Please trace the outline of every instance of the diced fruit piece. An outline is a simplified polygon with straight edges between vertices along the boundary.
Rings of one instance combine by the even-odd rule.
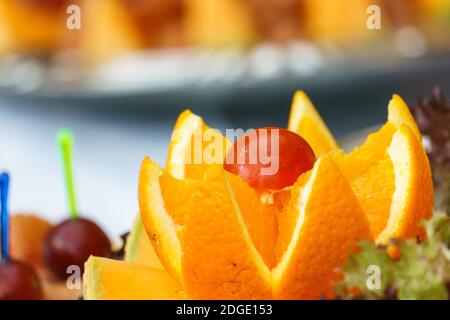
[[[288,129],[296,133],[305,139],[309,144],[317,157],[323,154],[338,148],[338,144],[316,109],[306,94],[302,91],[297,91],[294,96],[289,117]]]
[[[372,236],[367,219],[348,183],[330,157],[325,156],[319,159],[316,163],[309,179],[302,188],[293,188],[292,195],[294,207],[290,208],[296,212],[291,216],[295,228],[288,246],[279,263],[272,271],[273,291],[274,298],[281,299],[318,299],[322,296],[332,297],[332,284],[341,277],[335,270],[344,263],[348,254],[355,249],[358,241],[372,238]]]
[[[137,216],[132,229],[129,235],[126,240],[125,251],[125,255],[124,260],[128,262],[137,263],[163,269],[163,267],[149,239],[146,231],[142,223],[140,216]]]
[[[207,166],[213,164],[221,165],[229,147],[230,143],[221,133],[208,127],[204,122],[202,118],[194,114],[189,110],[185,110],[178,118],[174,127],[169,147],[168,157],[166,165],[167,170],[174,178],[181,179],[187,178],[192,179],[201,178]],[[214,147],[218,145],[218,150]]]
[[[224,166],[225,170],[239,176],[255,189],[280,190],[293,184],[301,174],[309,170],[313,167],[315,160],[315,156],[313,151],[307,142],[297,134],[286,129],[278,128],[259,128],[245,134],[236,140],[228,152]]]
[[[305,31],[312,39],[316,39],[329,43],[333,43],[339,46],[351,46],[357,43],[369,43],[375,40],[376,35],[367,28],[366,22],[367,16],[366,12],[368,7],[375,2],[368,0],[349,1],[331,0],[327,0],[326,4],[321,1],[315,1],[304,1],[305,27]],[[404,14],[404,9],[401,13]]]
[[[221,166],[210,166],[203,180],[173,180],[171,184],[182,183],[184,188],[180,185],[173,187],[166,182],[163,190],[163,184],[159,182],[162,170],[147,158],[142,164],[140,183],[140,203],[142,220],[159,255],[162,263],[180,279],[188,295],[193,298],[226,299],[238,298],[247,299],[270,298],[270,272],[254,245],[245,225],[245,219],[240,211],[232,190],[230,181],[234,176],[224,171]],[[170,198],[162,196],[170,193]]]
[[[84,288],[84,299],[89,300],[97,300],[101,299],[106,300],[156,300],[183,299],[184,297],[181,287],[167,272],[161,269],[148,266],[92,256],[86,263],[83,278]]]
[[[11,216],[11,255],[13,259],[27,263],[33,266],[41,281],[41,285],[43,293],[43,298],[51,300],[76,300],[82,295],[81,290],[72,289],[68,289],[65,281],[61,282],[54,282],[55,277],[46,267],[43,259],[44,241],[46,236],[53,226],[47,221],[35,215],[21,214],[16,214]]]
[[[257,36],[254,23],[246,4],[238,0],[223,0],[219,1],[213,0],[191,0],[186,2],[187,6],[185,22],[185,31],[188,42],[195,45],[220,48],[226,46],[234,46],[238,45],[245,46],[249,45],[255,41]]]
[[[61,48],[66,45],[71,37],[70,32],[65,26],[65,22],[67,18],[65,10],[60,7],[55,10],[49,10],[49,8],[42,8],[42,2],[39,9],[33,5],[29,5],[28,1],[16,1],[0,0],[0,17],[2,21],[2,25],[8,33],[12,49],[22,52],[34,52],[49,53]],[[33,21],[32,25],[24,21]]]
[[[42,287],[44,294],[44,298],[47,300],[77,300],[82,297],[82,289],[74,288],[68,288],[66,281],[60,282],[42,282]]]
[[[51,229],[53,227],[51,223],[41,218],[34,215],[24,214],[16,214],[11,216],[10,223],[10,238],[11,248],[10,246],[11,256],[13,259],[31,264],[39,275],[46,279],[52,278],[46,267],[43,258],[44,240],[47,234]]]
[[[142,49],[144,45],[143,41],[135,24],[121,1],[115,0],[109,1],[88,1],[83,3],[83,10],[85,13],[83,20],[85,24],[85,28],[90,31],[81,39],[81,43],[83,58],[87,61],[93,63],[103,62],[107,59],[113,58],[128,51]]]

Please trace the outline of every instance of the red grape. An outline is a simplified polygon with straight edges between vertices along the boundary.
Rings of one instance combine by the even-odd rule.
[[[38,300],[42,299],[42,292],[37,274],[31,266],[22,262],[11,260],[10,261],[1,263],[0,266],[0,300]]]
[[[62,279],[67,278],[67,268],[72,265],[79,266],[81,273],[84,269],[84,264],[90,255],[105,257],[111,256],[111,245],[109,239],[99,226],[90,220],[83,218],[76,218],[64,221],[56,226],[50,231],[45,240],[44,251],[44,257],[47,267],[57,276]]]

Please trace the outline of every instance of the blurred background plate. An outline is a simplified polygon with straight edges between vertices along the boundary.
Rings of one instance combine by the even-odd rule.
[[[36,212],[53,220],[63,219],[66,215],[65,197],[54,137],[60,127],[69,127],[74,131],[76,142],[75,163],[81,210],[100,222],[114,235],[129,228],[138,210],[136,188],[140,161],[148,154],[160,164],[164,164],[172,126],[179,112],[188,107],[203,116],[210,126],[223,130],[227,128],[246,128],[271,125],[286,127],[291,99],[295,90],[301,89],[307,92],[335,135],[347,147],[368,128],[374,129],[386,119],[386,108],[392,94],[399,93],[411,106],[417,97],[425,95],[437,84],[448,92],[450,88],[450,0],[400,0],[396,1],[340,0],[219,0],[0,0],[0,169],[8,169],[12,175],[12,207],[14,211]],[[83,18],[80,30],[67,28],[67,7],[77,4]],[[380,11],[381,29],[368,29],[367,19],[377,12],[377,7]]]

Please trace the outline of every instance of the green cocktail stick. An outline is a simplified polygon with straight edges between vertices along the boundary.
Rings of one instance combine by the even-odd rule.
[[[64,174],[67,194],[69,204],[70,216],[72,219],[76,219],[78,217],[78,213],[76,197],[74,184],[73,173],[72,161],[73,153],[73,135],[71,131],[67,129],[60,129],[57,135],[57,139],[59,150],[61,156]]]

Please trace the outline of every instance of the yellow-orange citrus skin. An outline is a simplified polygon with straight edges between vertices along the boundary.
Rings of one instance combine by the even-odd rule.
[[[287,188],[275,194],[275,204],[277,208],[276,212],[279,230],[275,248],[275,254],[278,262],[280,261],[288,246],[291,241],[296,226],[296,222],[299,214],[297,206],[297,200],[300,196],[305,185],[311,176],[311,170],[299,177],[296,183],[291,188]]]
[[[83,277],[84,291],[84,299],[89,300],[161,300],[182,299],[186,298],[179,283],[172,278],[167,272],[161,269],[139,264],[97,257],[90,257],[85,265],[85,272]]]
[[[166,169],[173,176],[179,179],[185,178],[185,168],[187,163],[194,159],[193,146],[195,135],[201,135],[203,128],[205,125],[202,118],[194,114],[189,110],[187,109],[180,114],[175,124],[171,138],[166,165]]]
[[[218,131],[207,126],[201,117],[197,116],[187,109],[180,114],[175,124],[170,143],[166,167],[169,174],[178,179],[201,179],[206,169],[212,165],[222,166],[227,150],[230,146],[229,140]]]
[[[422,237],[422,232],[419,226],[420,220],[429,218],[432,211],[433,190],[430,169],[427,157],[421,143],[421,136],[406,104],[398,95],[394,95],[388,106],[389,113],[388,120],[380,130],[369,136],[365,143],[348,154],[339,151],[332,154],[333,158],[350,184],[369,220],[371,228],[377,243],[387,244],[390,238]],[[406,223],[393,222],[399,219]]]
[[[141,219],[139,215],[135,221],[132,229],[129,235],[126,240],[124,251],[125,251],[124,260],[128,262],[136,263],[151,266],[158,268],[163,269],[163,267],[150,241]]]
[[[395,181],[395,189],[390,209],[390,213],[386,228],[382,232],[377,239],[377,243],[386,244],[392,238],[423,238],[424,234],[420,226],[420,222],[431,217],[433,205],[433,189],[431,171],[425,151],[413,131],[406,125],[401,125],[400,129],[395,133],[388,151],[394,165]]]
[[[403,124],[407,125],[414,133],[420,143],[421,141],[421,136],[416,124],[405,102],[397,95],[394,94],[388,106],[388,121],[383,125],[381,129],[374,133],[370,134],[364,144],[356,148],[350,153],[346,155],[342,153],[343,159],[340,155],[333,159],[338,163],[340,168],[349,180],[353,180],[359,177],[378,164],[379,161],[387,156],[387,149],[391,142],[392,137],[398,128]],[[340,165],[345,162],[348,165]]]
[[[339,151],[329,138],[327,129],[306,96],[300,93],[291,113],[290,126],[309,133],[314,133],[311,139],[321,135],[312,145],[322,149],[313,170],[301,175],[293,186],[268,195],[252,188],[239,177],[226,172],[220,164],[188,164],[185,157],[193,157],[193,142],[198,136],[202,139],[206,126],[202,119],[186,111],[180,116],[175,127],[188,133],[171,141],[167,172],[147,158],[143,161],[139,182],[139,199],[142,221],[161,263],[181,287],[187,297],[197,299],[317,299],[321,297],[332,297],[332,284],[341,277],[337,271],[351,251],[357,249],[358,240],[374,240],[380,244],[387,244],[391,238],[421,237],[420,220],[430,218],[433,201],[433,193],[430,169],[417,127],[406,105],[399,96],[394,95],[389,105],[389,120],[379,131],[369,136],[365,143],[348,154]],[[226,142],[218,153],[225,155]],[[201,152],[209,151],[207,145],[201,145]],[[218,135],[220,141],[227,141],[225,137]]]
[[[28,214],[13,214],[10,219],[10,252],[11,258],[30,264],[36,269],[36,271],[41,278],[49,280],[53,280],[54,277],[46,266],[43,258],[43,254],[45,239],[47,235],[53,227],[51,223],[37,216]]]
[[[417,139],[421,143],[422,138],[420,132],[416,123],[407,105],[403,99],[398,95],[394,94],[388,106],[388,121],[394,124],[396,128],[400,128],[402,124],[407,125],[411,130]]]
[[[202,181],[195,181],[185,187],[192,189],[191,200],[183,207],[185,223],[179,233],[183,251],[183,275],[185,292],[191,297],[197,299],[267,299],[271,297],[270,272],[259,253],[253,245],[250,235],[246,228],[244,219],[232,192],[232,188],[229,180],[231,175],[220,168],[209,173],[209,177]]]
[[[378,163],[352,181],[353,190],[368,218],[374,235],[378,235],[385,227],[389,218],[392,196],[395,190],[395,180],[393,164],[391,160],[386,154]]]
[[[161,190],[159,178],[163,173],[160,167],[154,163],[149,158],[145,158],[142,164],[139,179],[138,195],[141,218],[151,242],[164,268],[176,279],[182,283],[181,266],[181,259],[182,253],[177,231],[178,226],[173,217],[167,212]]]
[[[221,166],[210,166],[202,179],[196,180],[178,180],[163,172],[157,165],[147,158],[143,163],[141,171],[140,202],[142,220],[158,255],[166,269],[184,285],[185,290],[189,297],[211,299],[261,299],[270,297],[270,273],[262,257],[253,244],[252,239],[247,229],[245,219],[233,194],[233,187],[243,191],[246,187],[234,181],[235,177],[225,172]],[[253,190],[247,186],[250,197],[257,197]],[[270,248],[262,243],[261,248]]]
[[[366,217],[364,213],[346,180],[329,157],[323,157],[316,164],[309,180],[299,194],[294,194],[297,204],[297,217],[295,221],[295,229],[289,245],[280,262],[272,272],[273,297],[279,299],[319,299],[322,295],[326,297],[332,297],[332,284],[341,277],[336,269],[344,263],[349,253],[356,248],[357,241],[365,239],[372,239],[370,228]]]
[[[160,170],[150,169],[158,167],[148,159],[144,161],[142,172],[149,172],[149,181],[157,181],[162,204],[150,204],[148,214],[154,217],[149,219],[143,216],[144,225],[160,215],[158,207],[164,207],[173,224],[171,233],[176,235],[179,248],[170,245],[170,239],[156,236],[155,248],[162,260],[167,259],[170,266],[180,264],[180,278],[187,296],[196,299],[238,299],[309,298],[318,297],[322,294],[330,295],[331,285],[339,275],[334,271],[340,264],[359,239],[371,238],[367,220],[345,180],[330,159],[326,157],[320,160],[314,172],[305,174],[290,191],[291,199],[285,209],[286,215],[283,223],[285,227],[279,230],[287,234],[278,249],[281,262],[274,255],[277,237],[275,208],[259,202],[259,194],[238,177],[226,172],[221,167],[213,166],[206,171],[202,180],[177,180]],[[312,256],[318,257],[319,269],[323,281],[306,281],[306,275],[300,287],[291,277],[296,272],[299,261],[303,261],[301,274],[308,274],[306,264],[310,264]],[[318,244],[303,247],[303,243],[314,240],[313,233],[321,234]],[[331,244],[329,253],[325,247],[326,241],[341,242],[338,250]],[[158,194],[148,193],[147,199],[160,198]],[[251,215],[249,206],[253,207],[255,215]],[[343,227],[350,220],[352,227]],[[158,227],[151,227],[150,234],[155,231]],[[331,231],[331,236],[325,231],[328,227]],[[294,224],[294,230],[286,226]],[[332,213],[328,208],[337,208]],[[325,257],[331,257],[326,263]]]
[[[306,94],[302,91],[297,91],[294,96],[289,117],[288,129],[298,134],[308,142],[317,157],[338,148],[338,144],[312,103]]]
[[[362,206],[369,220],[372,231],[376,237],[385,227],[389,214],[394,188],[394,170],[392,162],[387,152],[392,136],[396,129],[391,123],[387,123],[377,132],[370,135],[365,143],[348,154],[345,154],[341,151],[334,152],[332,156],[337,165],[351,185],[354,193]]]
[[[182,184],[176,182],[173,178],[182,179],[202,179],[212,166],[221,167],[227,150],[231,145],[228,139],[219,132],[208,127],[200,117],[194,114],[190,110],[186,110],[181,113],[176,122],[169,147],[169,152],[167,162],[167,173],[163,173],[160,178],[161,189],[165,200],[166,209],[179,224],[180,222],[177,208],[184,206],[185,201],[189,201],[190,191],[185,189]],[[275,262],[274,245],[276,241],[278,231],[277,220],[273,213],[275,207],[263,205],[260,200],[260,194],[255,190],[251,188],[241,179],[233,177],[230,181],[235,196],[254,244],[268,266],[273,266]],[[202,163],[192,163],[193,161],[201,159]],[[218,145],[218,149],[213,148],[214,143]],[[195,152],[200,152],[200,158]],[[176,198],[171,196],[176,194]]]
[[[369,135],[366,140],[361,146],[357,147],[349,153],[345,154],[340,150],[333,153],[333,159],[338,165],[340,169],[348,180],[352,181],[360,177],[372,168],[378,164],[379,160],[385,158],[387,155],[387,148],[389,147],[392,137],[396,130],[396,127],[388,121],[381,129],[376,132]]]
[[[243,218],[253,244],[263,259],[266,265],[270,268],[274,267],[276,263],[275,248],[278,236],[278,224],[276,212],[276,208],[274,204],[266,204],[261,201],[262,194],[256,190],[252,188],[244,181],[240,177],[233,175],[227,175],[231,187],[231,191],[235,199]]]

